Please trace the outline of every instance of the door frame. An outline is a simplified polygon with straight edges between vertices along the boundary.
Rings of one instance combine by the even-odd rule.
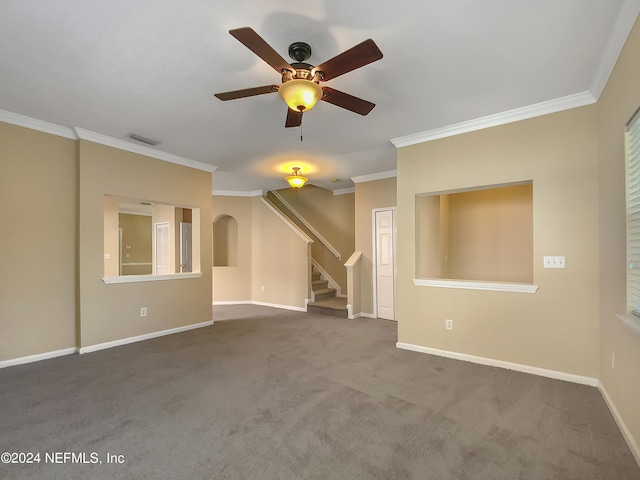
[[[153,237],[152,274],[158,274],[158,249],[157,245],[158,233],[158,226],[166,227],[167,231],[167,236],[166,241],[167,243],[166,248],[168,252],[168,267],[169,271],[160,274],[171,274],[176,272],[171,272],[172,255],[171,252],[172,251],[171,244],[171,233],[170,222],[166,221],[162,222],[155,222],[153,225]]]
[[[393,286],[394,308],[394,321],[397,321],[396,312],[397,308],[396,296],[397,272],[397,227],[396,223],[397,207],[385,207],[381,208],[376,208],[372,209],[372,269],[373,273],[372,277],[373,295],[373,317],[378,319],[377,290],[377,257],[376,212],[392,211],[393,219],[393,233],[392,237],[394,262],[393,273]]]
[[[192,231],[193,227],[192,223],[186,222],[179,222],[180,235],[179,236],[180,246],[179,250],[180,266],[180,273],[192,273],[193,269],[193,250]],[[190,256],[189,263],[190,261],[189,270],[185,272],[184,269],[183,264],[185,252],[185,241],[184,236],[186,225],[189,225],[189,236],[190,234],[188,252]]]

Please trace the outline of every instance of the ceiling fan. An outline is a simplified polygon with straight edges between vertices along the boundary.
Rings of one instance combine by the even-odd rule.
[[[378,60],[384,56],[373,40],[369,39],[317,66],[304,62],[311,57],[311,47],[303,42],[295,42],[289,46],[288,54],[295,61],[290,64],[279,55],[271,46],[250,27],[241,27],[228,32],[283,76],[281,85],[274,84],[214,94],[217,98],[224,101],[264,94],[278,92],[288,105],[285,127],[296,127],[302,125],[302,113],[312,108],[319,99],[361,115],[366,115],[374,108],[375,104],[327,86],[320,87],[319,83],[330,80],[344,74]]]

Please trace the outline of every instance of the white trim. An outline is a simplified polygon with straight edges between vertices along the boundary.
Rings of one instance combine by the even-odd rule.
[[[307,312],[306,304],[309,302],[309,299],[305,299],[305,307],[299,307],[287,305],[267,303],[268,302],[250,301],[216,301],[212,302],[212,305],[256,305],[269,307],[302,312]]]
[[[640,466],[640,449],[634,438],[617,409],[614,403],[602,383],[599,381],[597,387],[616,422],[637,464]]]
[[[213,173],[218,167],[207,164],[182,157],[145,146],[138,145],[124,140],[118,139],[76,127],[73,128],[78,139],[85,140],[142,155],[184,166]]]
[[[161,274],[134,275],[130,275],[115,277],[105,277],[102,279],[105,284],[112,284],[131,283],[168,280],[176,280],[196,278],[200,278],[203,274],[200,272],[191,272],[187,273]]]
[[[354,251],[347,261],[344,265],[344,267],[349,268],[353,268],[360,260],[363,254],[359,251]]]
[[[4,110],[0,110],[0,121],[10,124],[23,127],[34,130],[74,140],[77,140],[77,136],[71,128],[65,127],[41,120]]]
[[[396,249],[397,245],[397,228],[396,221],[397,207],[383,207],[372,209],[372,225],[371,229],[372,235],[372,277],[373,281],[372,290],[373,308],[374,312],[372,318],[378,318],[377,305],[377,246],[376,223],[376,213],[384,211],[393,211],[393,237],[394,259],[394,283],[393,287],[394,291],[394,318],[397,305],[396,299],[397,293],[397,253]]]
[[[243,305],[252,304],[252,302],[250,301],[213,301],[212,304],[213,306],[220,305]]]
[[[341,189],[333,190],[333,195],[335,196],[353,193],[355,193],[355,187],[348,187],[350,188],[345,188]]]
[[[354,315],[350,310],[351,306],[347,304],[348,318],[348,319],[355,320],[353,319],[364,318],[368,318],[373,319],[378,318],[372,314],[364,313],[358,313]]]
[[[596,99],[589,91],[583,92],[518,108],[504,112],[490,115],[410,135],[395,138],[390,140],[395,147],[399,148],[479,130],[562,111],[595,103]]]
[[[347,303],[346,307],[348,315],[347,316],[348,319],[354,319],[357,317],[353,315],[352,305],[348,304]],[[359,315],[360,314],[356,315],[359,316]]]
[[[617,314],[616,317],[623,322],[626,326],[632,330],[637,334],[640,334],[640,318],[632,314]]]
[[[122,263],[123,266],[150,266],[153,264],[150,262],[132,262],[128,263]]]
[[[245,197],[253,197],[262,196],[265,194],[264,190],[242,191],[217,190],[212,190],[212,195],[217,196]]]
[[[355,183],[361,183],[378,180],[397,177],[397,170],[392,170],[371,174],[352,177],[351,176],[351,180]]]
[[[323,237],[311,224],[284,199],[281,194],[274,190],[271,192],[297,219],[327,248],[338,261],[342,260],[341,259],[341,255],[336,248],[332,246],[330,242]]]
[[[612,30],[606,44],[596,72],[590,86],[590,91],[594,98],[598,99],[604,89],[613,70],[636,19],[640,12],[640,3],[636,0],[628,0],[624,1]]]
[[[0,369],[13,366],[35,362],[54,358],[58,357],[77,353],[78,349],[74,347],[69,348],[27,356],[6,360],[0,361]]]
[[[539,289],[538,285],[516,283],[500,282],[489,282],[467,281],[458,280],[436,279],[412,279],[415,286],[428,286],[446,288],[463,289],[496,291],[524,293],[535,293]]]
[[[268,208],[279,218],[304,241],[308,244],[312,244],[313,240],[303,231],[281,212],[276,208],[263,196],[261,199],[262,203]]]
[[[484,365],[522,372],[564,381],[596,387],[599,383],[597,378],[582,376],[559,371],[552,370],[526,365],[466,354],[427,347],[400,342],[396,342],[396,347],[402,349],[444,357]]]
[[[269,307],[282,309],[295,311],[302,312],[306,312],[307,310],[306,306],[304,307],[299,307],[287,305],[275,304],[265,302],[253,301],[252,300],[251,304],[256,305]],[[305,304],[308,303],[308,299],[305,299]]]
[[[177,333],[179,333],[195,329],[213,325],[214,321],[213,320],[205,322],[154,332],[133,337],[130,337],[80,348],[78,353],[83,354],[111,348],[137,342]]]

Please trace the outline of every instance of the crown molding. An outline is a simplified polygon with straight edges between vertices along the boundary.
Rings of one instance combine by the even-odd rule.
[[[353,177],[350,179],[355,183],[361,183],[378,180],[397,177],[397,170],[388,171],[371,174]]]
[[[596,103],[596,99],[589,91],[578,93],[543,102],[467,121],[418,133],[396,138],[390,140],[395,147],[399,148],[479,130],[532,118]]]
[[[73,127],[78,139],[85,140],[142,155],[184,166],[213,173],[218,168],[214,166],[175,155],[144,146],[137,145],[129,142],[86,130],[77,127]]]
[[[0,110],[0,121],[10,124],[23,127],[34,130],[74,140],[78,140],[73,129],[30,117],[11,112],[4,110]]]
[[[109,146],[134,153],[140,154],[161,160],[213,173],[217,167],[147,147],[136,145],[126,141],[117,139],[76,127],[70,128],[4,110],[0,110],[0,121],[3,122],[62,137],[74,140],[82,139]]]
[[[333,195],[335,196],[353,193],[355,193],[355,187],[348,187],[350,188],[346,188],[333,190]]]
[[[636,0],[628,0],[624,1],[608,40],[606,45],[595,75],[590,87],[590,91],[596,100],[599,98],[605,87],[625,44],[631,30],[640,12],[640,1]]]
[[[218,196],[244,197],[254,197],[266,195],[264,190],[244,191],[239,191],[217,190],[213,190],[211,195]]]

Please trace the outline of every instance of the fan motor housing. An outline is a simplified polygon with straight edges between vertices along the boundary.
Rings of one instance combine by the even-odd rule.
[[[304,42],[293,42],[289,47],[288,52],[290,57],[298,63],[303,62],[311,57],[312,51],[310,45]]]

